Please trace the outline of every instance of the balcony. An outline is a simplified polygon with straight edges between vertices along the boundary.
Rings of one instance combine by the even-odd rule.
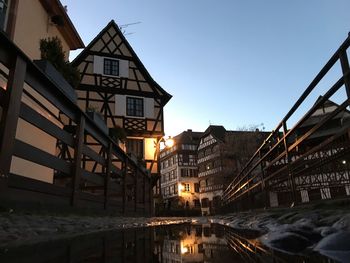
[[[221,155],[219,154],[221,153],[217,152],[215,153],[214,153],[204,157],[198,159],[197,163],[199,164],[205,162],[209,160],[211,160]]]
[[[200,187],[200,193],[215,191],[220,190],[224,190],[223,185],[224,184],[220,184],[218,185],[214,185],[210,186]]]
[[[203,177],[218,173],[222,171],[222,168],[220,167],[216,167],[218,168],[214,168],[203,172],[198,173],[198,177]]]
[[[150,214],[152,198],[151,192],[152,182],[149,172],[133,160],[90,118],[61,90],[58,84],[54,82],[44,73],[10,40],[4,34],[0,32],[0,120],[0,186],[1,192],[0,201],[3,206],[14,207],[32,207],[59,210],[65,209],[101,211],[114,211],[121,214]]]

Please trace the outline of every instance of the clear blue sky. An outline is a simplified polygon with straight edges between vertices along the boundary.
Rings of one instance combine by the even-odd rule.
[[[224,125],[228,130],[247,125],[264,123],[266,130],[274,129],[280,120],[287,112],[322,67],[345,39],[350,29],[350,0],[344,0],[174,0],[105,0],[101,1],[83,0],[60,0],[63,4],[68,6],[68,13],[85,43],[89,43],[112,18],[120,25],[139,21],[143,23],[127,27],[126,32],[136,32],[126,37],[154,79],[173,96],[165,108],[165,131],[167,135],[175,135],[187,128],[202,132],[210,124]],[[319,95],[315,94],[310,103]]]

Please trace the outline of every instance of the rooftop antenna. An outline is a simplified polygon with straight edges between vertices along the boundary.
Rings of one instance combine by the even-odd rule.
[[[131,32],[127,33],[125,29],[126,28],[129,26],[138,24],[142,23],[139,21],[137,22],[130,23],[124,24],[119,26],[119,28],[124,36],[133,34],[136,32]]]

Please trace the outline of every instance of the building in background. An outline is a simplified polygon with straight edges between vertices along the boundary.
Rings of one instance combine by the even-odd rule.
[[[300,203],[304,203],[321,200],[341,198],[350,196],[350,154],[346,152],[350,149],[346,143],[347,131],[350,121],[350,113],[348,109],[339,110],[341,106],[331,100],[327,100],[293,132],[290,137],[296,140],[305,137],[313,129],[327,118],[330,119],[310,135],[292,151],[290,153],[290,160],[300,164],[290,167],[293,173],[295,193],[295,202]],[[274,207],[282,205],[288,205],[290,201],[291,191],[288,187],[288,180],[277,179],[271,179],[269,190],[269,206]],[[284,161],[281,161],[269,166],[265,163],[265,169],[267,174],[271,174],[285,165]],[[335,137],[335,144],[325,144],[324,141],[330,140]],[[316,104],[324,97],[320,96],[315,103]],[[330,117],[335,111],[339,111],[334,117]],[[337,134],[343,134],[341,137]],[[273,161],[269,160],[266,163]]]
[[[244,166],[268,134],[259,130],[251,131],[228,131],[222,126],[210,125],[206,130],[200,140],[198,147],[198,177],[200,189],[200,193],[201,211],[203,215],[209,215],[217,213],[221,205],[221,196],[228,185]]]
[[[161,172],[161,191],[163,198],[165,208],[170,209],[200,209],[198,174],[197,159],[197,148],[202,132],[194,132],[191,130],[187,130],[178,135],[173,138],[174,144],[171,148],[166,148],[162,150],[160,154]]]

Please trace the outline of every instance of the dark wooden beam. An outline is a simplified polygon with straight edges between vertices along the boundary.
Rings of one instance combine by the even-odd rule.
[[[105,177],[104,188],[104,195],[105,199],[104,208],[106,209],[108,208],[109,194],[110,182],[110,178],[112,170],[112,150],[113,148],[111,143],[110,142],[107,152],[107,164]]]
[[[152,92],[141,91],[137,90],[133,90],[122,88],[118,88],[112,87],[114,88],[102,86],[97,84],[97,85],[80,84],[77,90],[93,91],[98,92],[106,92],[112,94],[129,95],[134,96],[138,96],[151,98],[155,98],[155,94]],[[128,80],[129,83],[132,80]]]
[[[340,61],[344,78],[345,87],[348,98],[349,100],[350,98],[350,70],[348,58],[346,50],[344,50],[344,51],[340,53]]]
[[[6,98],[4,103],[2,116],[0,124],[0,177],[7,177],[10,171],[11,161],[14,150],[15,139],[21,104],[21,100],[23,89],[24,81],[26,73],[26,63],[21,57],[17,56],[14,63],[14,67],[10,69],[9,77],[8,82],[8,89],[6,92]]]
[[[77,202],[77,193],[79,189],[79,186],[82,175],[82,171],[81,164],[82,155],[84,139],[85,121],[85,117],[81,114],[77,129],[76,130],[75,144],[74,151],[74,159],[73,178],[72,191],[71,202],[71,206],[75,206]]]
[[[126,212],[127,194],[127,184],[128,166],[128,159],[124,159],[126,160],[122,163],[123,182],[123,193],[122,195],[123,211],[124,216]]]
[[[138,170],[136,169],[134,169],[134,202],[135,200],[134,205],[134,210],[136,214],[137,212],[137,207],[138,199],[137,201],[138,195]]]

